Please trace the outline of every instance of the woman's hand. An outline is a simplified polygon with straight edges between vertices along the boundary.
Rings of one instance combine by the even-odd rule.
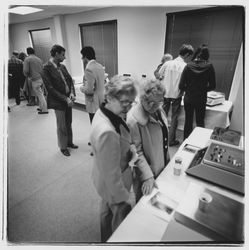
[[[152,191],[154,187],[158,188],[157,184],[156,183],[154,178],[152,177],[148,179],[143,182],[142,186],[141,190],[142,188],[142,191],[143,195],[147,195],[151,194]]]

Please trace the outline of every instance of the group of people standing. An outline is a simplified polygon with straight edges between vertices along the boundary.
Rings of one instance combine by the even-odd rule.
[[[90,139],[93,151],[93,182],[102,199],[101,208],[101,239],[104,243],[131,210],[131,204],[130,189],[132,184],[136,202],[144,195],[150,194],[157,185],[155,180],[167,165],[170,159],[168,148],[181,143],[176,138],[177,119],[180,111],[182,98],[184,93],[184,107],[186,116],[184,130],[184,139],[188,137],[193,127],[193,115],[195,111],[197,126],[204,127],[205,110],[208,91],[215,89],[216,84],[214,67],[209,61],[209,52],[206,45],[201,46],[194,52],[193,46],[184,44],[180,48],[178,57],[174,59],[168,53],[163,57],[161,63],[155,72],[156,79],[146,78],[138,82],[128,76],[115,76],[104,85],[104,102],[95,113],[92,122]],[[167,120],[170,107],[172,107],[171,125],[169,130]]]
[[[169,146],[179,145],[179,141],[176,138],[176,131],[178,123],[178,118],[180,111],[182,98],[184,94],[185,125],[184,126],[184,140],[189,136],[193,129],[193,118],[195,113],[196,121],[196,125],[200,127],[205,127],[204,123],[207,98],[207,92],[216,89],[215,71],[213,65],[209,61],[209,50],[207,45],[203,44],[194,51],[193,46],[184,43],[179,50],[179,55],[174,60],[170,59],[170,55],[166,54],[162,60],[167,56],[168,60],[160,64],[154,73],[156,78],[160,79],[163,83],[166,89],[166,92],[164,100],[164,111],[168,117],[170,106],[171,108],[171,124],[169,134]]]
[[[9,98],[14,97],[17,105],[20,105],[21,100],[20,95],[20,90],[22,89],[23,94],[28,101],[27,106],[34,106],[38,100],[38,104],[39,102],[38,114],[48,114],[47,105],[45,97],[45,90],[43,82],[41,77],[41,73],[43,66],[42,60],[36,56],[33,48],[29,47],[26,49],[27,55],[23,52],[19,53],[14,51],[10,60],[9,58],[8,64],[9,94]]]
[[[213,66],[208,61],[209,55],[207,46],[199,47],[194,54],[193,46],[184,44],[180,49],[178,57],[174,59],[168,53],[163,59],[155,73],[156,78],[146,78],[139,82],[130,77],[122,75],[115,75],[109,81],[105,81],[105,72],[103,66],[96,61],[95,52],[93,48],[89,46],[82,48],[81,53],[84,66],[84,73],[83,82],[80,90],[85,94],[86,110],[89,114],[91,126],[90,140],[88,144],[92,147],[93,165],[92,179],[97,191],[102,199],[100,212],[101,228],[101,241],[106,242],[111,235],[131,210],[131,195],[130,191],[133,184],[136,202],[144,195],[149,195],[157,185],[155,180],[167,165],[170,160],[168,148],[179,143],[176,139],[175,134],[182,97],[185,91],[184,102],[186,117],[184,132],[184,139],[192,132],[193,113],[195,110],[197,126],[204,126],[205,109],[207,92],[215,88],[215,75]],[[72,77],[62,63],[65,58],[65,48],[59,45],[54,45],[50,52],[51,58],[41,69],[40,74],[42,81],[45,85],[47,93],[47,107],[55,110],[57,129],[58,145],[63,155],[70,156],[69,148],[79,148],[73,143],[72,122],[72,107],[76,96]],[[170,106],[172,106],[171,126],[169,131],[167,118]],[[34,77],[35,86],[40,86],[41,80]]]

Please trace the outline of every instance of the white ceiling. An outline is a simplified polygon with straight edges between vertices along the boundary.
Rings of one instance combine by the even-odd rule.
[[[9,14],[9,22],[10,24],[27,22],[29,21],[33,21],[41,19],[50,18],[57,15],[71,14],[76,13],[92,10],[102,8],[108,6],[89,6],[69,5],[35,5],[32,7],[44,9],[44,11],[33,13],[34,14],[21,15],[10,13]],[[31,5],[24,5],[27,6],[33,6]],[[8,8],[11,8],[15,6],[12,6]]]
[[[37,12],[32,14],[22,15],[15,14],[11,13],[9,13],[9,24],[21,23],[26,22],[42,19],[50,18],[57,15],[63,15],[77,13],[108,7],[112,7],[115,5],[101,5],[103,6],[97,5],[84,5],[86,6],[80,5],[24,5],[43,9],[44,11]],[[179,5],[179,6],[175,5],[177,6],[167,6],[168,13],[169,12],[182,11],[190,9],[196,9],[200,8],[211,7],[206,5],[198,6],[183,6]],[[20,5],[11,5],[13,6],[9,6],[9,8],[11,8]],[[42,0],[45,1],[46,3],[46,0]]]

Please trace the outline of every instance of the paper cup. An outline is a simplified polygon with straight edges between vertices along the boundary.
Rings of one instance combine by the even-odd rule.
[[[209,193],[205,193],[205,192],[201,194],[199,198],[199,209],[204,212],[206,212],[210,203],[212,202],[212,197]]]

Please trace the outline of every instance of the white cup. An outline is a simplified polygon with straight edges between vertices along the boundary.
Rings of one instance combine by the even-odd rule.
[[[199,200],[199,209],[204,212],[206,212],[209,205],[212,201],[212,196],[208,193],[204,192],[200,195]]]

